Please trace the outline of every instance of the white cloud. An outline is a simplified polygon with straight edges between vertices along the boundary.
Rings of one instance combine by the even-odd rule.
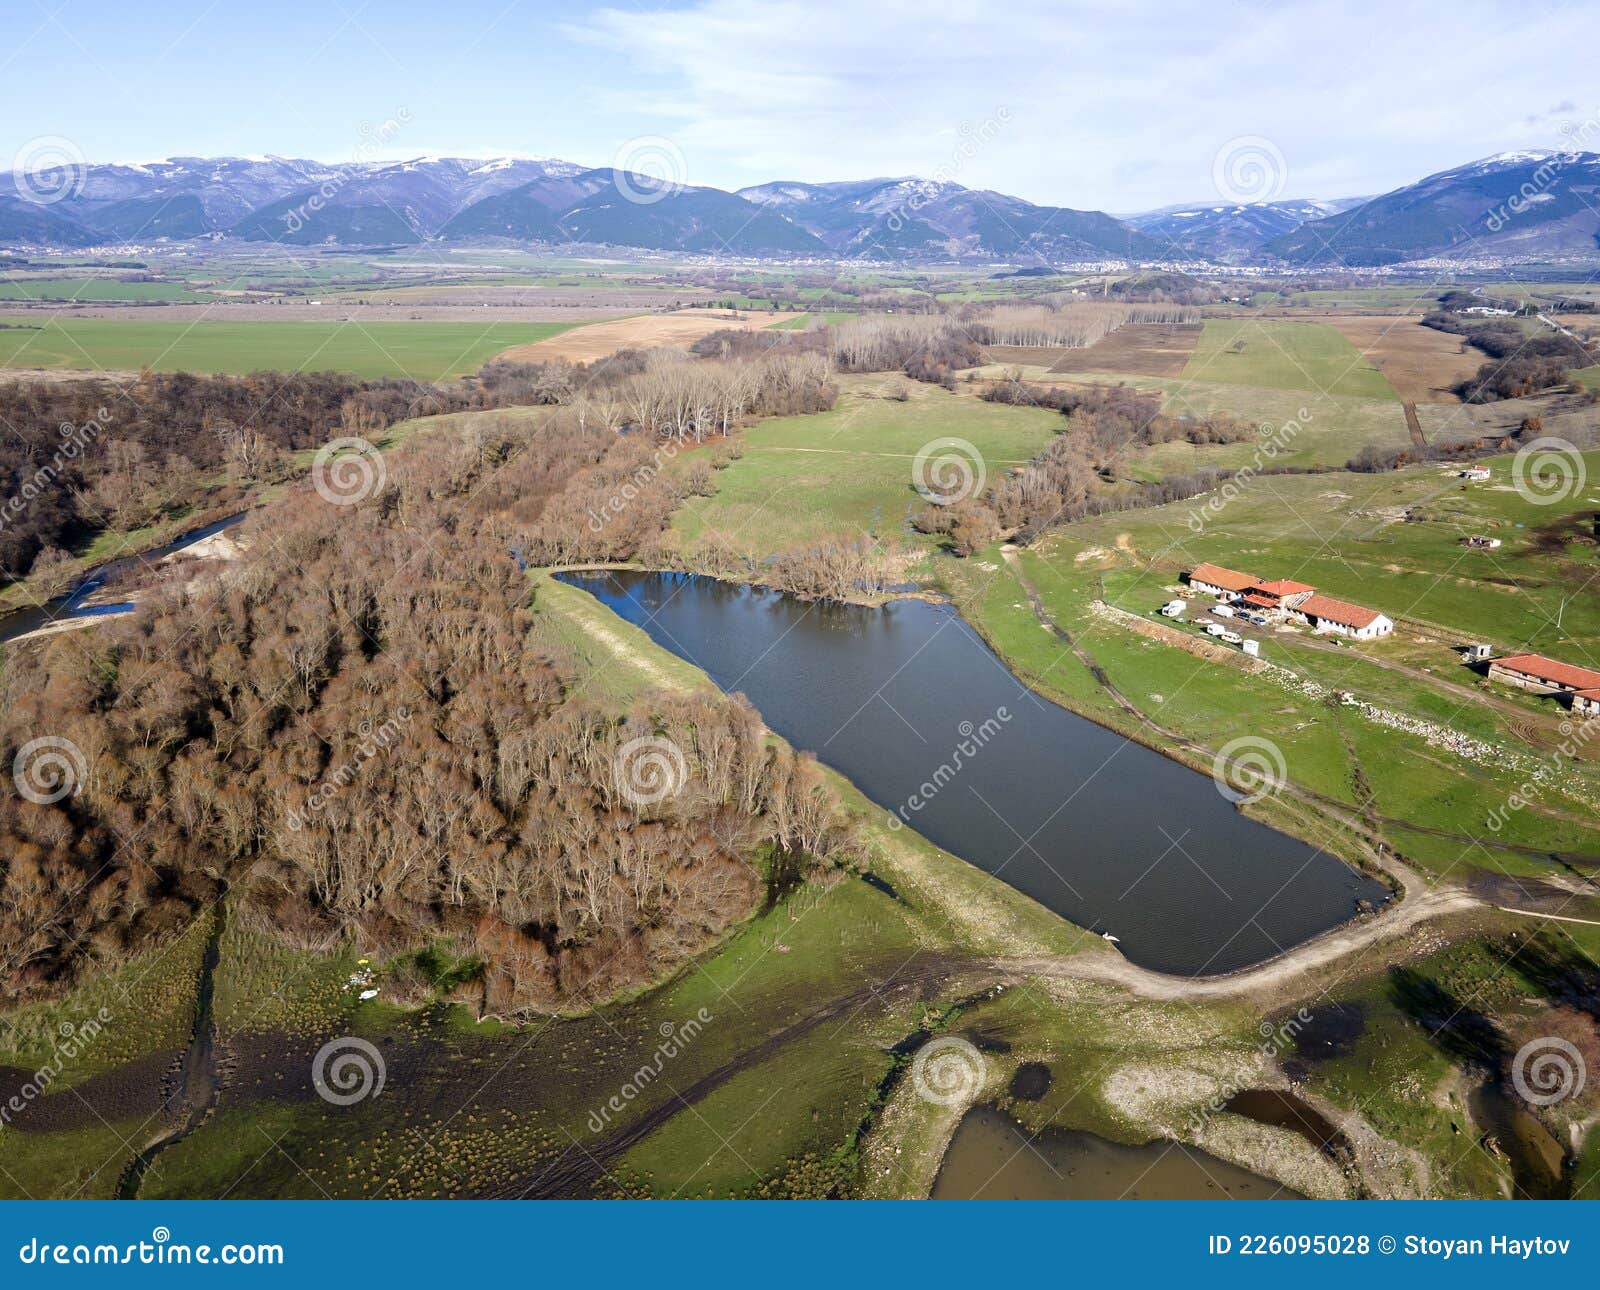
[[[692,181],[727,186],[777,179],[854,178],[948,170],[962,132],[1008,108],[1009,123],[949,177],[1044,202],[1124,210],[1211,197],[1212,157],[1233,137],[1271,137],[1289,163],[1288,195],[1318,196],[1380,191],[1507,146],[1560,146],[1553,124],[1527,116],[1565,98],[1584,104],[1600,15],[1591,9],[1468,0],[1420,3],[1349,0],[1339,6],[1255,3],[1180,5],[1143,0],[1118,5],[1018,0],[1003,6],[958,2],[700,0],[655,14],[605,7],[567,29],[576,38],[610,52],[618,62],[604,99],[607,110],[674,137],[689,160]]]

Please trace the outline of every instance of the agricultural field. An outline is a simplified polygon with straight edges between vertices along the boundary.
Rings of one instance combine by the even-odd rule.
[[[1396,397],[1394,391],[1374,364],[1332,326],[1315,323],[1214,319],[1205,323],[1198,343],[1182,374],[1189,380],[1383,399]]]
[[[1058,351],[1059,355],[1049,367],[1051,374],[1069,374],[1093,372],[1112,372],[1138,376],[1175,377],[1183,373],[1201,337],[1202,324],[1135,324],[1119,328],[1087,348]]]
[[[1377,367],[1402,401],[1452,403],[1459,401],[1450,387],[1476,374],[1486,357],[1459,337],[1421,325],[1415,316],[1366,316],[1335,317],[1327,322]]]
[[[151,322],[124,320],[74,319],[0,328],[0,368],[135,371],[147,367],[153,370],[241,374],[263,370],[337,370],[365,377],[390,376],[431,381],[471,373],[506,347],[544,340],[568,330],[568,323],[375,322]]]
[[[202,302],[210,298],[181,283],[168,281],[137,281],[118,278],[71,277],[45,278],[8,276],[0,277],[0,302],[68,302],[113,301]]]
[[[497,356],[507,361],[587,363],[605,358],[621,349],[666,346],[688,347],[695,341],[720,329],[751,330],[770,326],[786,315],[699,309],[640,315],[623,319],[594,323],[569,330],[564,328],[530,342],[518,344]]]
[[[717,474],[715,495],[687,499],[668,538],[685,554],[699,547],[755,558],[829,540],[854,541],[870,530],[886,538],[901,534],[908,518],[926,504],[913,487],[913,467],[920,450],[939,438],[960,437],[978,449],[991,479],[1033,457],[1064,425],[1054,412],[985,403],[895,375],[840,377],[841,397],[830,413],[765,420],[743,435],[740,456]]]

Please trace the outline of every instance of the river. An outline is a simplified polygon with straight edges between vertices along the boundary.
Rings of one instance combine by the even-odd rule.
[[[90,571],[68,593],[40,606],[21,609],[0,615],[0,644],[58,622],[81,618],[113,615],[128,612],[135,606],[129,602],[85,604],[112,577],[126,569],[141,564],[151,564],[243,521],[249,512],[239,512],[207,525],[181,534],[169,542],[150,551],[113,560]]]
[[[774,591],[684,574],[609,572],[560,575],[647,632],[657,643],[703,669],[725,690],[743,692],[775,731],[847,775],[868,797],[947,850],[985,869],[1077,924],[1116,935],[1123,955],[1146,968],[1184,975],[1223,973],[1263,961],[1354,916],[1361,900],[1382,904],[1390,893],[1337,858],[1242,816],[1209,778],[1045,700],[1025,687],[952,608],[908,598],[875,608],[803,601]]]

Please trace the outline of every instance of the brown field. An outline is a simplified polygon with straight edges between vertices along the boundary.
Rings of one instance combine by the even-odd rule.
[[[625,348],[688,347],[693,342],[716,331],[728,329],[756,329],[794,318],[795,314],[696,309],[660,314],[646,314],[581,326],[542,341],[512,347],[496,357],[506,361],[545,362],[560,360],[577,363],[595,361]]]
[[[1449,386],[1476,373],[1486,356],[1464,345],[1461,338],[1420,325],[1416,315],[1328,317],[1324,324],[1335,328],[1378,368],[1403,402],[1458,403]]]
[[[1066,350],[1050,369],[1051,373],[1106,372],[1163,377],[1180,376],[1200,338],[1202,324],[1133,324],[1118,329],[1088,348]]]

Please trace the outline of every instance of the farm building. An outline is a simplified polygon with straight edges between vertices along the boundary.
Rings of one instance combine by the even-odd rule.
[[[1257,583],[1249,592],[1264,602],[1264,608],[1296,609],[1316,592],[1316,588],[1293,580],[1281,579]]]
[[[1600,671],[1575,666],[1534,654],[1519,654],[1492,661],[1488,670],[1488,677],[1542,694],[1552,694],[1567,698],[1574,711],[1586,715],[1595,715],[1600,706]]]
[[[1188,582],[1195,589],[1223,600],[1232,600],[1248,589],[1259,584],[1259,580],[1255,575],[1244,573],[1207,563],[1201,563],[1188,573]]]
[[[1304,619],[1317,632],[1330,632],[1362,639],[1372,639],[1390,634],[1393,630],[1393,622],[1383,613],[1318,594],[1299,599],[1292,612]]]
[[[1196,565],[1189,572],[1189,586],[1219,600],[1237,600],[1239,595],[1262,582],[1254,573],[1241,573],[1235,568],[1223,568],[1219,565]]]

